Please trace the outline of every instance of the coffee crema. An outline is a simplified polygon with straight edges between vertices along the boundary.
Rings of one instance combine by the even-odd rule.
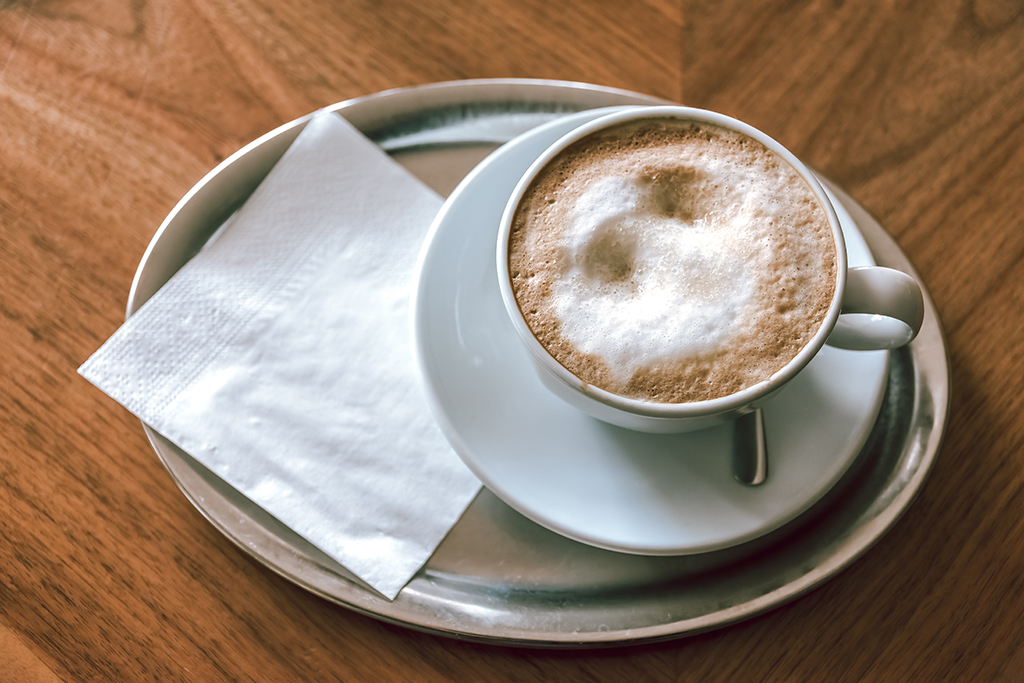
[[[535,337],[558,362],[583,381],[621,396],[660,403],[684,403],[724,397],[768,379],[790,361],[822,326],[836,288],[837,250],[827,215],[805,180],[784,160],[757,141],[734,131],[702,122],[661,118],[630,122],[589,135],[561,152],[534,178],[514,213],[509,240],[509,273],[517,303]]]

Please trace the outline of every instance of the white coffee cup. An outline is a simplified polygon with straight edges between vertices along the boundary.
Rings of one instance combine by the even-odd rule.
[[[522,177],[506,205],[497,239],[497,269],[500,289],[507,313],[529,353],[544,385],[563,400],[597,419],[629,429],[660,433],[681,432],[708,427],[753,411],[795,377],[826,344],[843,349],[876,350],[896,348],[912,341],[921,327],[925,307],[920,287],[912,277],[900,271],[882,267],[848,268],[845,244],[836,211],[814,174],[782,145],[760,131],[740,121],[718,113],[682,106],[657,106],[623,110],[595,119],[566,134],[541,154]],[[516,209],[533,180],[566,148],[597,132],[641,120],[660,118],[682,119],[729,129],[759,142],[794,169],[810,188],[826,215],[834,241],[836,261],[836,281],[831,303],[820,327],[790,361],[764,381],[721,397],[682,403],[660,403],[616,394],[583,381],[563,366],[534,335],[516,300],[509,265],[509,240]]]

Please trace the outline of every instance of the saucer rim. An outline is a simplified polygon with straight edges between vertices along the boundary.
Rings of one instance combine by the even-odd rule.
[[[698,543],[644,544],[625,538],[615,539],[585,531],[552,514],[553,504],[548,504],[543,508],[524,502],[523,497],[512,491],[485,467],[486,458],[468,445],[450,412],[455,412],[441,396],[447,373],[428,358],[429,342],[435,323],[423,308],[423,292],[432,276],[431,263],[438,237],[461,202],[467,201],[464,195],[473,190],[479,176],[489,173],[492,165],[502,163],[505,157],[517,152],[519,146],[532,144],[546,126],[538,126],[506,144],[474,168],[452,192],[432,223],[420,254],[414,279],[416,287],[411,306],[415,355],[424,381],[428,400],[437,422],[457,454],[490,491],[516,511],[540,525],[569,539],[606,550],[640,556],[665,557],[703,554],[744,545],[775,532],[803,516],[836,487],[860,456],[879,414],[886,389],[888,370],[888,355],[883,352],[853,352],[878,355],[881,360],[880,377],[867,388],[872,392],[861,405],[866,405],[864,421],[856,423],[858,438],[844,447],[842,464],[829,476],[824,477],[810,493],[800,498],[800,502],[772,515],[768,521],[741,532]],[[841,224],[849,222],[855,233],[845,238],[849,250],[851,241],[864,265],[878,264],[855,219],[831,191],[827,190],[830,200],[837,201]],[[600,111],[594,110],[568,115],[585,123],[603,115]],[[560,120],[548,124],[553,129],[565,128],[566,121]],[[685,439],[687,434],[676,434],[676,438]],[[492,287],[499,289],[496,280]]]

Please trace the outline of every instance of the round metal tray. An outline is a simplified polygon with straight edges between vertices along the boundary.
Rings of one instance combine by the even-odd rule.
[[[420,630],[464,639],[536,647],[585,647],[658,641],[713,629],[777,607],[829,579],[860,556],[896,522],[920,490],[938,452],[949,408],[949,366],[944,337],[932,303],[926,292],[926,317],[921,333],[911,345],[892,354],[886,395],[879,419],[855,465],[832,493],[795,521],[760,539],[726,550],[685,557],[646,557],[605,551],[568,540],[523,518],[484,488],[429,561],[393,601],[388,602],[145,424],[144,429],[162,462],[185,495],[225,536],[268,568],[319,596],[376,618]],[[643,95],[584,84],[527,80],[487,80],[446,83],[389,91],[330,106],[444,196],[487,154],[521,132],[566,113],[606,106],[663,102]],[[164,221],[140,263],[128,302],[129,316],[186,262],[256,187],[309,119],[308,115],[277,128],[228,158],[191,189]],[[878,262],[915,274],[911,265],[883,228],[840,188],[829,185],[852,214]]]

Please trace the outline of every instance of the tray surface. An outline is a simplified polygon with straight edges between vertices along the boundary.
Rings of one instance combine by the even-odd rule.
[[[938,452],[948,413],[949,367],[944,337],[928,294],[923,331],[911,345],[890,355],[886,388],[878,418],[854,464],[830,493],[793,521],[755,540],[728,548],[686,556],[650,557],[608,551],[567,539],[523,517],[484,489],[416,578],[391,603],[361,585],[351,574],[264,512],[149,427],[143,426],[163,464],[186,496],[226,537],[274,572],[324,598],[380,619],[437,634],[514,645],[582,647],[663,640],[712,629],[762,612],[801,595],[849,565],[894,524],[920,490]],[[447,195],[489,152],[523,132],[570,113],[605,106],[663,103],[642,95],[583,84],[524,80],[488,80],[445,83],[384,92],[332,106],[440,194]],[[259,183],[308,120],[308,115],[274,130],[237,152],[207,175],[181,200],[157,232],[140,264],[128,301],[129,316],[173,275]],[[880,225],[843,191],[827,183],[850,213],[877,262],[915,274],[905,256]]]

